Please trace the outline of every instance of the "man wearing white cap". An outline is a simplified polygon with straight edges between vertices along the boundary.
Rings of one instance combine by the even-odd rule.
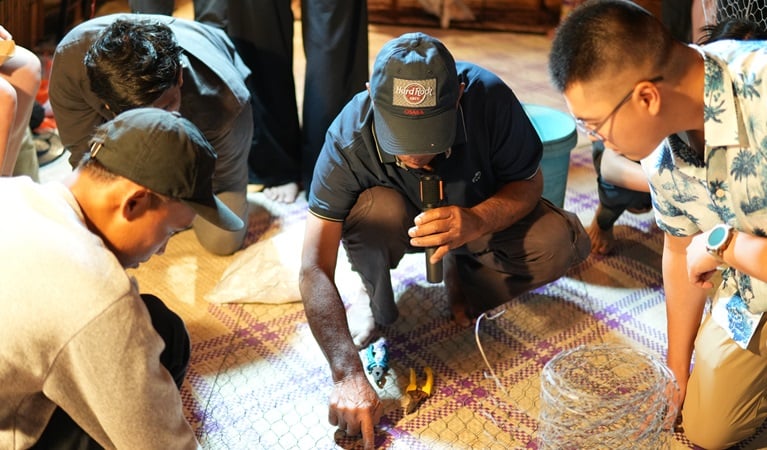
[[[469,326],[470,319],[523,293],[556,279],[589,255],[590,242],[578,218],[541,198],[543,182],[540,167],[543,145],[516,96],[497,76],[475,65],[456,61],[440,41],[422,33],[411,33],[388,42],[377,56],[368,89],[352,99],[331,126],[315,170],[310,196],[301,273],[301,290],[309,325],[330,364],[335,383],[330,402],[330,422],[350,434],[362,433],[366,448],[373,448],[373,426],[382,414],[379,398],[368,382],[357,351],[375,333],[375,324],[390,325],[398,316],[389,272],[406,253],[432,248],[431,265],[443,261],[448,308],[457,322]],[[361,277],[366,294],[352,306],[349,321],[333,280],[339,241],[343,242],[353,268]],[[425,178],[442,180],[445,200],[424,212],[420,189]]]
[[[189,337],[182,320],[156,297],[139,293],[137,282],[124,271],[164,252],[169,237],[189,227],[198,214],[224,230],[242,229],[244,223],[213,194],[212,181],[217,156],[197,127],[177,114],[154,108],[135,108],[97,128],[88,154],[63,183],[38,184],[26,177],[0,179],[0,208],[12,215],[12,220],[0,220],[0,284],[2,288],[0,330],[0,449],[41,448],[193,449],[200,447],[184,416],[179,391],[189,360]]]

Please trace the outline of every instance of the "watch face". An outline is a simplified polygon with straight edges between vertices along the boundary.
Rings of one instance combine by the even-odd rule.
[[[708,237],[708,245],[714,247],[721,243],[725,237],[727,232],[725,228],[718,226],[713,229],[710,233]]]

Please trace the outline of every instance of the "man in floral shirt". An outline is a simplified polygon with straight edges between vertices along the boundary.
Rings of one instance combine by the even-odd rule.
[[[760,259],[767,257],[767,113],[767,43],[763,41],[721,41],[699,47],[676,41],[657,19],[636,4],[622,0],[593,0],[576,9],[557,31],[550,57],[551,81],[562,92],[581,129],[593,139],[601,141],[630,159],[641,160],[649,179],[657,223],[664,232],[663,273],[668,319],[668,363],[681,388],[675,401],[682,409],[682,425],[689,440],[706,449],[727,448],[752,435],[767,418],[767,335],[762,314],[767,308],[767,267]],[[722,268],[722,284],[713,292],[712,276]],[[712,309],[703,314],[710,294]],[[694,349],[694,370],[690,369]]]

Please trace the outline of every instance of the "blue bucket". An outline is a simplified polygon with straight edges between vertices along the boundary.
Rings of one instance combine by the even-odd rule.
[[[541,168],[544,179],[543,197],[560,207],[564,207],[565,194],[570,162],[570,153],[577,144],[578,139],[575,122],[569,115],[563,112],[549,107],[532,104],[523,104],[524,109],[537,132],[543,144],[543,154],[541,162]]]

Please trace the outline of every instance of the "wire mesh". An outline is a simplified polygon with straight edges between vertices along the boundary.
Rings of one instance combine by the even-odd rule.
[[[381,329],[389,348],[389,367],[384,384],[377,391],[384,406],[384,415],[375,431],[375,447],[390,449],[539,449],[539,414],[542,406],[540,374],[545,364],[563,350],[587,343],[597,344],[641,334],[644,345],[657,351],[665,341],[660,333],[648,330],[643,312],[651,304],[663,305],[659,288],[647,288],[659,275],[643,266],[620,265],[627,278],[613,281],[603,278],[601,266],[616,259],[600,261],[595,268],[578,269],[562,279],[503,304],[503,314],[491,311],[474,329],[458,327],[451,320],[443,286],[426,283],[422,276],[412,275],[423,271],[422,254],[408,255],[391,275],[401,316],[393,326]],[[195,337],[187,389],[183,390],[192,425],[206,450],[233,449],[350,449],[363,448],[359,436],[347,436],[328,423],[328,396],[333,383],[325,359],[307,325],[301,303],[276,305],[246,304],[209,306],[205,324],[189,321],[190,331]],[[434,393],[412,414],[405,414],[410,367],[415,369],[422,384],[426,366],[434,369]],[[344,276],[336,281],[344,297],[358,293],[359,276],[343,269]],[[641,231],[631,231],[627,260],[636,259],[635,252],[645,252],[646,235]],[[610,282],[633,288],[615,297],[603,291]],[[660,248],[660,240],[655,237],[651,248]],[[620,298],[621,308],[610,306]],[[359,353],[364,365],[364,350]]]
[[[631,225],[616,227],[620,253],[610,258],[590,258],[587,263],[572,270],[568,276],[514,299],[503,305],[503,315],[493,312],[474,329],[460,327],[451,320],[443,285],[427,283],[423,276],[423,255],[409,254],[391,274],[400,317],[394,325],[380,329],[389,347],[389,368],[385,382],[377,391],[384,406],[384,415],[375,429],[375,448],[388,449],[539,449],[541,394],[541,372],[545,364],[563,350],[583,345],[627,340],[660,354],[665,345],[664,324],[655,319],[665,312],[658,268],[663,236],[648,225],[652,217],[629,216],[620,220]],[[192,361],[182,394],[190,422],[205,450],[353,449],[362,448],[360,436],[347,436],[328,423],[328,398],[333,385],[328,364],[310,332],[301,303],[209,305],[203,314],[197,311],[186,318],[192,339]],[[434,371],[434,391],[413,414],[405,414],[410,367],[415,369],[422,384],[426,366]],[[359,293],[359,276],[351,271],[343,257],[339,259],[336,283],[345,302]],[[592,180],[590,149],[574,154],[573,176],[586,169]],[[591,190],[583,196],[583,208],[593,209]],[[691,448],[678,436],[682,448]],[[359,356],[365,365],[364,349]]]
[[[672,439],[671,426],[677,413],[670,400],[675,388],[674,377],[666,366],[650,354],[629,347],[612,344],[586,345],[564,351],[553,358],[544,366],[541,376],[541,407],[539,437],[542,449],[660,449],[669,447]]]
[[[382,330],[388,343],[389,370],[381,387],[376,389],[384,406],[384,415],[376,429],[376,448],[401,449],[505,449],[537,448],[538,418],[540,407],[540,374],[544,364],[562,350],[587,342],[602,342],[602,336],[611,334],[608,327],[592,315],[591,309],[597,307],[588,298],[581,280],[565,279],[506,303],[501,312],[490,312],[487,320],[479,319],[474,330],[457,327],[450,319],[442,285],[436,287],[412,276],[411,269],[423,269],[420,254],[403,260],[404,270],[392,272],[402,314],[396,325]],[[196,412],[193,424],[205,449],[345,449],[362,448],[359,436],[347,436],[327,423],[329,390],[332,382],[325,360],[306,324],[300,304],[278,305],[237,305],[211,306],[211,314],[235,332],[199,342],[194,349],[192,370],[188,378],[195,397],[187,400]],[[404,413],[408,400],[406,392],[411,367],[417,371],[419,384],[424,383],[424,367],[434,369],[434,393],[412,414]],[[345,292],[357,291],[347,280],[340,280]],[[364,349],[359,356],[364,363],[366,357]]]
[[[734,18],[747,19],[759,25],[761,29],[767,29],[767,3],[763,0],[702,0],[702,7],[705,24],[710,25],[721,21],[728,18]]]

